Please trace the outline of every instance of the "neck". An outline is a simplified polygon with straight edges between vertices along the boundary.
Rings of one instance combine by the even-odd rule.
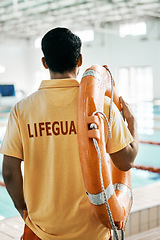
[[[77,76],[77,75],[76,71],[71,72],[59,73],[55,73],[50,71],[50,78],[53,79],[59,79],[72,78],[76,78]]]

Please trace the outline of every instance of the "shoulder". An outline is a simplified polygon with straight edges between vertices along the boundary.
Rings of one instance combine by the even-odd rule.
[[[23,98],[14,105],[11,109],[11,114],[13,114],[13,113],[17,115],[18,116],[21,112],[22,114],[24,110],[25,111],[32,106],[32,108],[34,104],[36,104],[39,93],[39,91],[37,91],[33,93],[24,98]]]

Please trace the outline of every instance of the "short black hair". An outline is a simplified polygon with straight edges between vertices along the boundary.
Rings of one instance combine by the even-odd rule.
[[[48,68],[53,72],[59,73],[63,73],[67,71],[71,71],[77,66],[79,57],[80,55],[81,47],[82,43],[80,38],[76,35],[72,33],[69,29],[57,27],[53,29],[46,33],[42,39],[41,45],[42,49]]]

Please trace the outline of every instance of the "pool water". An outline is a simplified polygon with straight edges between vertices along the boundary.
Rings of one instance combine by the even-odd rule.
[[[160,181],[160,174],[156,173],[152,173],[152,172],[145,171],[134,169],[130,170],[132,171],[132,187],[133,189],[136,188],[148,185],[149,184],[155,183],[156,181]]]
[[[154,106],[152,102],[143,102],[133,106],[133,109],[135,113],[138,125],[138,134],[139,140],[155,142],[160,142],[160,107],[159,105],[155,105]],[[153,166],[154,167],[160,168],[160,146],[156,145],[144,144],[139,144],[139,150],[137,156],[135,160],[135,165]],[[150,184],[157,181],[160,181],[160,174],[134,169],[132,169],[132,178],[133,188],[135,188]]]
[[[1,219],[15,216],[18,216],[18,212],[15,208],[13,203],[8,193],[7,192],[6,188],[2,187],[0,187],[0,220],[3,220]],[[0,154],[0,165],[1,167],[2,166],[2,154]],[[1,168],[0,166],[0,177],[0,181],[2,181],[2,173]]]
[[[135,160],[135,165],[154,166],[152,167],[160,168],[160,146],[156,145],[143,144],[139,144],[139,150],[137,156]]]
[[[8,194],[6,189],[4,187],[0,187],[0,220],[4,219],[5,218],[14,217],[19,215],[18,211],[16,210],[12,201]]]

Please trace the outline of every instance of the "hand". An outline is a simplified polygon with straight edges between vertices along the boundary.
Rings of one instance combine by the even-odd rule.
[[[122,97],[120,97],[120,101],[121,105],[122,105],[124,118],[125,118],[128,124],[131,123],[129,122],[135,120],[135,118],[131,109],[128,103],[126,103]]]

